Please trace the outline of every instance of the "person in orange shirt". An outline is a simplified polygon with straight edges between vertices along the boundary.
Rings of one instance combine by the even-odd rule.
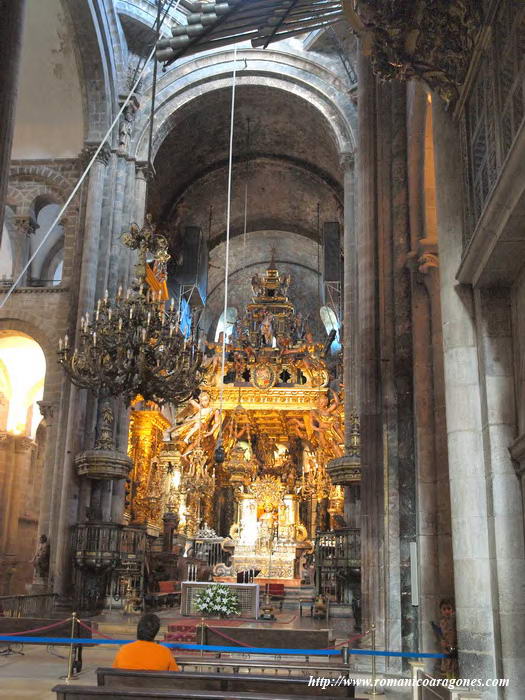
[[[113,667],[123,669],[136,670],[181,671],[170,650],[154,641],[160,627],[160,620],[157,615],[149,613],[142,616],[137,625],[137,641],[124,645],[115,656]]]

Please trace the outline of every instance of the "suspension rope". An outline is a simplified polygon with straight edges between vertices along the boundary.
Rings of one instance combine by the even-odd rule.
[[[231,217],[232,182],[233,156],[234,121],[235,111],[235,99],[237,64],[237,45],[234,49],[233,67],[230,127],[229,156],[228,173],[227,202],[226,229],[225,264],[224,295],[224,307],[223,316],[224,320],[222,344],[221,372],[222,378],[220,396],[220,412],[221,424],[218,442],[220,445],[222,438],[222,416],[223,406],[224,384],[225,361],[226,355],[226,339],[228,296],[229,262],[230,231]]]
[[[154,46],[145,63],[138,77],[132,87],[128,95],[100,143],[95,152],[71,193],[51,224],[47,232],[25,265],[17,278],[8,290],[0,304],[0,310],[4,307],[13,292],[22,279],[32,263],[47,240],[54,228],[59,222],[83,183],[102,149],[129,103],[137,88],[144,74],[149,63],[153,57],[156,51],[156,46]],[[181,0],[177,0],[174,10],[176,10]],[[167,14],[167,12],[162,19],[161,25]]]

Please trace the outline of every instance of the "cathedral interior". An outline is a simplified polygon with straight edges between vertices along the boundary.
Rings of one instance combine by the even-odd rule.
[[[223,0],[2,0],[0,29],[0,507],[0,616],[25,603],[41,618],[72,609],[96,619],[159,609],[168,594],[193,615],[191,585],[256,586],[262,619],[274,620],[309,599],[314,612],[342,624],[340,638],[373,629],[376,648],[415,655],[444,648],[435,624],[444,600],[453,609],[454,669],[459,678],[509,678],[508,688],[485,688],[471,698],[522,699],[525,674],[525,6],[521,0]],[[409,671],[401,656],[381,660],[382,673],[401,676]]]

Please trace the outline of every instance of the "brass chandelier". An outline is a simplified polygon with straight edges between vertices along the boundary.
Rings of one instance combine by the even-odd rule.
[[[110,303],[108,292],[98,302],[92,318],[87,313],[81,320],[76,346],[71,348],[67,335],[59,341],[59,361],[74,384],[105,396],[121,396],[128,406],[137,395],[160,406],[166,403],[179,404],[190,398],[197,390],[202,379],[200,370],[202,355],[195,345],[195,328],[193,323],[189,338],[181,326],[180,311],[174,308],[174,299],[167,308],[161,292],[152,290],[146,280],[148,254],[153,257],[156,277],[165,280],[167,262],[170,258],[167,239],[157,232],[149,214],[142,229],[135,225],[123,238],[124,244],[138,252],[138,262],[135,268],[137,277],[133,285],[124,293],[119,287],[114,304]]]

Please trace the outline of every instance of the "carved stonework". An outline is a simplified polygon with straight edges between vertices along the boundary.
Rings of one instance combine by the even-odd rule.
[[[124,153],[128,151],[131,142],[136,114],[139,107],[139,102],[136,96],[133,95],[124,109],[119,122],[118,143],[118,149],[120,153]],[[121,104],[124,104],[125,96],[121,100]]]
[[[80,155],[81,163],[83,168],[87,167],[99,147],[99,144],[86,144]],[[111,150],[108,144],[105,142],[96,158],[95,162],[99,162],[106,166],[108,165],[111,154]]]
[[[381,80],[420,78],[448,104],[455,102],[464,83],[475,44],[482,26],[482,13],[479,0],[416,0],[409,2],[402,0],[358,0],[357,5],[345,0],[346,15],[353,27],[361,37],[365,52],[370,53],[374,72]]]
[[[426,276],[434,270],[439,270],[439,260],[437,243],[429,239],[423,238],[418,241],[417,249],[410,252],[407,256],[407,265],[412,271]]]
[[[37,402],[41,414],[46,424],[46,425],[50,425],[54,416],[55,403],[42,400]]]
[[[17,232],[24,235],[29,236],[35,233],[35,232],[39,227],[37,223],[32,216],[24,215],[16,216],[15,215],[14,220]]]
[[[353,170],[355,165],[355,152],[342,152],[340,155],[340,165],[342,170],[345,171],[349,170]]]

